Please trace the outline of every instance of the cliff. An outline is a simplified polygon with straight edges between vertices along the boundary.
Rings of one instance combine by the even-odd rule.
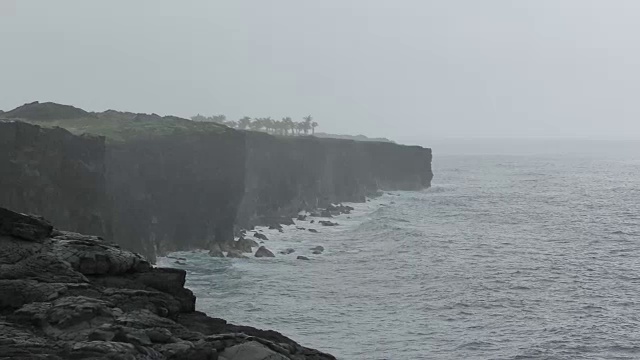
[[[235,130],[213,123],[198,123],[179,118],[117,112],[90,113],[80,109],[48,103],[30,103],[1,115],[20,121],[0,122],[0,149],[6,149],[0,157],[0,171],[6,171],[0,192],[0,205],[31,213],[39,213],[73,231],[95,233],[117,241],[128,249],[142,253],[153,261],[156,254],[232,241],[234,231],[256,225],[291,221],[298,211],[324,207],[331,203],[363,201],[380,190],[417,190],[431,185],[431,149],[388,143],[302,137],[276,137],[263,133]]]
[[[190,290],[184,288],[186,274],[183,270],[153,267],[143,258],[99,237],[58,230],[42,218],[21,214],[0,207],[0,359],[143,359],[240,360],[244,359],[303,360],[332,360],[333,356],[300,345],[279,333],[230,324],[222,319],[209,317],[195,310],[195,298]]]
[[[46,129],[25,123],[0,121],[0,205],[24,212],[44,214],[61,226],[76,231],[110,236],[111,226],[110,213],[106,189],[105,166],[105,138],[92,136],[76,136],[60,128]]]

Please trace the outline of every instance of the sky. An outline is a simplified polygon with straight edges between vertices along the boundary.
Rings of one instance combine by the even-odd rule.
[[[0,0],[0,109],[7,110],[34,100],[71,104],[91,111],[116,110],[183,116],[224,114],[232,120],[244,116],[300,119],[310,113],[320,125],[317,131],[387,137],[412,142],[435,138],[570,137],[640,138],[640,20],[640,0],[322,0],[200,0],[182,1],[150,0],[113,0],[100,2],[81,0]]]

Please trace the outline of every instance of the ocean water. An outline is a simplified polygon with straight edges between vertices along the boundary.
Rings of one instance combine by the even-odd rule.
[[[332,228],[298,222],[297,226],[319,229],[317,234],[287,226],[284,233],[264,229],[270,240],[264,244],[274,252],[293,247],[296,252],[271,259],[215,259],[202,252],[173,254],[186,257],[186,265],[176,265],[172,259],[161,259],[159,264],[185,268],[188,272],[187,285],[196,292],[198,309],[231,322],[279,331],[304,345],[323,350],[345,359],[640,359],[640,151],[591,152],[586,155],[550,152],[542,154],[494,155],[466,154],[434,155],[434,181],[431,189],[419,192],[392,192],[363,204],[355,204],[355,213],[334,218],[341,225]],[[312,255],[310,249],[318,244],[327,248],[322,255]],[[311,257],[310,261],[295,260],[297,254]]]

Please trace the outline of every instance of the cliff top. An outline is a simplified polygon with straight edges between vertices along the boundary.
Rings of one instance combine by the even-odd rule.
[[[384,138],[371,138],[364,135],[354,135],[336,134],[332,134],[320,132],[316,132],[313,136],[320,138],[328,138],[348,140],[362,141],[375,142],[381,142],[396,143],[390,139]]]
[[[173,116],[162,116],[155,114],[142,114],[109,110],[102,112],[89,112],[69,105],[65,105],[48,102],[43,103],[33,102],[6,112],[0,112],[0,118],[18,120],[46,127],[59,127],[64,128],[75,134],[88,134],[104,136],[110,141],[124,141],[135,139],[169,135],[179,133],[220,133],[230,130],[226,126],[214,123],[201,123]]]

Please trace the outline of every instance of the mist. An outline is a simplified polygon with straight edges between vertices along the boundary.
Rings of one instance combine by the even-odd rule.
[[[231,119],[247,116],[292,117],[297,120],[311,113],[320,124],[318,131],[388,137],[408,143],[447,137],[578,137],[636,138],[640,135],[638,95],[640,54],[638,42],[640,3],[633,1],[538,0],[525,2],[456,0],[434,1],[331,0],[319,2],[289,0],[269,1],[114,1],[98,3],[82,1],[4,0],[0,2],[0,27],[2,86],[0,93],[0,109],[7,110],[33,100],[61,102],[96,111],[113,109],[188,117],[195,114],[224,114]]]

